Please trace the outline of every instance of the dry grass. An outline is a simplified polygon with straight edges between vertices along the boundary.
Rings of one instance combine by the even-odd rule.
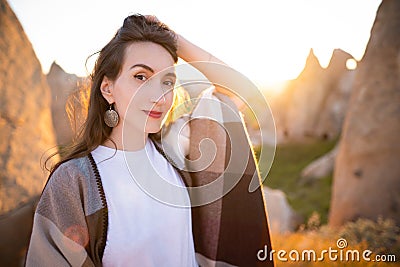
[[[281,234],[273,233],[272,238],[273,248],[277,251],[282,250],[287,252],[284,258],[289,259],[286,261],[282,261],[275,255],[276,266],[365,266],[369,267],[376,266],[399,266],[400,252],[400,229],[393,220],[380,218],[376,221],[365,219],[359,219],[354,222],[350,222],[338,229],[333,229],[325,225],[321,227],[319,217],[315,212],[310,218],[308,222],[296,233]],[[315,251],[315,260],[312,256],[310,259],[306,253],[302,259],[303,252],[309,250]],[[363,252],[370,249],[372,255],[365,255],[370,261],[363,259]],[[377,262],[377,255],[387,257],[386,262]],[[295,257],[297,252],[292,252],[292,259],[288,255],[294,250],[299,251],[299,261]],[[343,242],[347,243],[345,246],[337,247]],[[331,260],[329,252],[332,251],[332,258],[337,260]],[[329,251],[324,254],[322,252],[325,250]],[[338,243],[341,238],[341,243]]]
[[[350,245],[343,249],[339,249],[336,245],[337,240],[325,237],[310,233],[293,233],[295,234],[281,235],[273,235],[273,243],[274,249],[287,251],[287,253],[284,257],[288,259],[288,261],[278,261],[276,254],[274,255],[276,266],[332,266],[363,266],[367,267],[378,266],[384,266],[388,267],[395,266],[399,266],[399,263],[393,262],[392,263],[386,262],[378,262],[374,261],[376,254],[371,254],[369,257],[372,261],[366,261],[362,259],[362,252],[367,249],[367,245],[364,243]],[[309,261],[308,254],[305,254],[305,260],[301,260],[302,252],[306,250],[313,250],[316,254],[316,260],[310,259]],[[329,250],[329,248],[337,251],[332,256],[333,258],[336,254],[337,259],[336,261],[330,260],[328,252],[324,254],[323,260],[321,260],[321,254],[323,250]],[[290,260],[289,253],[293,250],[297,250],[300,254],[299,261]],[[360,261],[353,260],[352,255],[347,251],[352,251],[356,249],[359,253]],[[348,261],[346,261],[346,254],[348,254]],[[340,260],[340,255],[342,252],[342,260]],[[296,255],[292,254],[293,258]]]

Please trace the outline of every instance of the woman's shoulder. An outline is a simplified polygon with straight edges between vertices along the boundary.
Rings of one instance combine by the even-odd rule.
[[[37,212],[46,217],[50,218],[54,212],[59,212],[67,206],[72,207],[79,207],[83,205],[86,211],[87,211],[94,207],[95,208],[101,207],[101,202],[98,201],[99,198],[95,184],[94,173],[91,169],[90,161],[87,155],[82,157],[71,159],[61,163],[50,175],[41,195],[38,205]]]
[[[93,173],[90,158],[89,160],[90,155],[71,159],[61,163],[52,173],[49,178],[49,181],[54,180],[67,182],[71,182],[73,180],[84,180],[88,178],[93,175]]]
[[[47,209],[47,205],[52,202],[63,203],[76,203],[73,205],[83,205],[85,210],[88,214],[92,214],[97,210],[106,207],[105,201],[102,201],[102,195],[101,183],[97,183],[99,177],[96,167],[91,165],[96,163],[92,160],[90,153],[89,155],[68,160],[60,164],[53,172],[50,176],[43,190],[40,201],[42,209]]]

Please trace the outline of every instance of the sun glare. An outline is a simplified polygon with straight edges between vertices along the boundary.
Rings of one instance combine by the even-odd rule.
[[[353,70],[357,68],[357,61],[353,59],[349,59],[346,61],[346,65],[347,69],[352,70]]]

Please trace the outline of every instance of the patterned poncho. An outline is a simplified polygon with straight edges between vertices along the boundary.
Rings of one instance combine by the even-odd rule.
[[[266,246],[271,249],[266,209],[261,185],[253,193],[249,188],[251,181],[261,183],[253,153],[246,131],[235,105],[225,95],[214,93],[212,97],[214,104],[210,105],[203,101],[189,120],[190,136],[187,159],[183,159],[173,154],[173,149],[162,150],[169,145],[171,149],[175,146],[167,142],[175,138],[165,138],[164,143],[157,144],[159,151],[176,166],[188,189],[192,205],[192,228],[197,262],[202,266],[275,266],[270,259],[260,261],[256,254]],[[51,176],[42,194],[35,213],[33,229],[25,266],[100,266],[106,242],[108,221],[107,204],[99,172],[90,153],[88,156],[71,160],[62,164]],[[211,148],[200,144],[205,140],[212,141],[212,162],[203,168],[201,158],[202,152]],[[217,115],[217,120],[206,115],[210,112]],[[219,111],[215,111],[215,103],[220,103]],[[184,168],[178,166],[183,162],[188,167]]]

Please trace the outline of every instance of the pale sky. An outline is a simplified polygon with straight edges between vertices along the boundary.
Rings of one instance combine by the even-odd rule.
[[[117,0],[111,1],[93,0],[8,0],[24,28],[42,65],[43,72],[47,73],[52,62],[55,61],[68,72],[83,76],[87,75],[84,64],[87,57],[100,49],[107,43],[122,24],[124,18],[132,13],[154,14],[162,21],[189,40],[212,53],[259,85],[297,77],[304,65],[309,49],[313,48],[322,65],[328,65],[333,48],[340,48],[350,53],[359,61],[363,56],[380,0],[254,0],[238,1],[204,0],[200,1],[178,0],[147,0],[143,1],[131,0]]]

